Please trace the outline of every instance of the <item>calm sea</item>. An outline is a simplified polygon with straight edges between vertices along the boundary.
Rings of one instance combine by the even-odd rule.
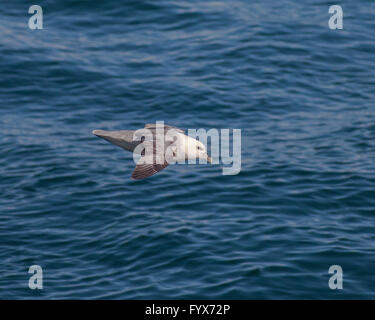
[[[148,298],[309,299],[375,298],[375,5],[373,1],[339,1],[344,13],[344,29],[331,30],[328,25],[330,2],[309,0],[153,1],[149,0],[119,1],[43,1],[37,2],[43,9],[43,30],[29,30],[28,1],[7,1],[0,6],[0,299],[35,299],[143,299]],[[242,171],[237,175],[222,175],[222,165],[176,165],[144,181],[131,181],[130,176],[134,166],[132,155],[92,135],[92,129],[116,130],[140,128],[157,120],[182,128],[236,128],[242,130]],[[34,264],[43,268],[43,290],[29,290],[29,268]],[[330,290],[328,270],[334,264],[343,269],[343,289]]]

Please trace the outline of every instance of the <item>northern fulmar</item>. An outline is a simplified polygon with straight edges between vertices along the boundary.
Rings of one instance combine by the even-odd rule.
[[[155,124],[146,124],[144,129],[134,130],[104,131],[106,130],[93,130],[93,134],[108,141],[113,144],[133,153],[141,155],[131,176],[132,179],[143,179],[151,176],[166,168],[169,164],[179,162],[185,162],[185,160],[198,159],[211,163],[211,159],[208,155],[203,143],[184,134],[184,131],[176,127],[157,123]]]

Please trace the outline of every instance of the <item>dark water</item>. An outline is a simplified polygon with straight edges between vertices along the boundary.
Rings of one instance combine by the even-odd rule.
[[[238,298],[242,299],[307,298],[374,298],[375,285],[375,5],[373,1],[340,1],[344,11],[344,30],[328,29],[330,2],[320,1],[119,1],[38,1],[44,11],[44,30],[28,29],[28,2],[8,1],[0,5],[0,273],[0,298],[99,298],[103,299],[176,298]],[[131,155],[91,135],[93,129],[135,129],[157,120],[183,128],[242,128],[242,171],[235,176],[222,175],[222,165],[171,166],[152,178],[142,181],[129,180],[134,164]],[[30,290],[28,268],[34,264],[42,266],[44,273],[43,290]],[[344,275],[343,290],[331,290],[328,286],[330,265],[341,265]]]

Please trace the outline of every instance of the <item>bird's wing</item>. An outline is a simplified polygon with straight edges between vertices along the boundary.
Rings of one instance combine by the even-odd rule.
[[[164,164],[155,164],[157,163],[151,164],[137,164],[131,176],[131,178],[135,180],[142,179],[149,177],[157,173],[162,170],[168,166],[168,162],[165,161]]]
[[[142,157],[137,164],[130,178],[137,180],[138,179],[143,179],[153,175],[157,173],[167,167],[169,163],[165,160],[165,154],[162,150],[158,150],[157,147],[161,143],[160,139],[164,139],[164,135],[156,135],[156,130],[150,129],[153,133],[152,140],[149,136],[145,137],[142,137],[142,144],[145,148],[142,153]],[[151,163],[144,163],[145,150],[149,150],[152,148],[153,152],[152,159],[149,159]],[[164,141],[165,148],[168,146],[169,142],[168,143]]]

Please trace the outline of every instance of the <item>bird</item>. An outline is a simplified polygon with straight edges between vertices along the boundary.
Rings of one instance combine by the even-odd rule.
[[[134,180],[144,179],[154,175],[167,167],[170,163],[183,162],[192,159],[202,159],[211,164],[211,158],[207,153],[205,146],[202,142],[186,135],[185,131],[176,127],[158,123],[154,124],[146,124],[143,129],[133,130],[120,130],[116,131],[96,130],[91,131],[93,134],[113,144],[133,153],[141,155],[130,178]]]

